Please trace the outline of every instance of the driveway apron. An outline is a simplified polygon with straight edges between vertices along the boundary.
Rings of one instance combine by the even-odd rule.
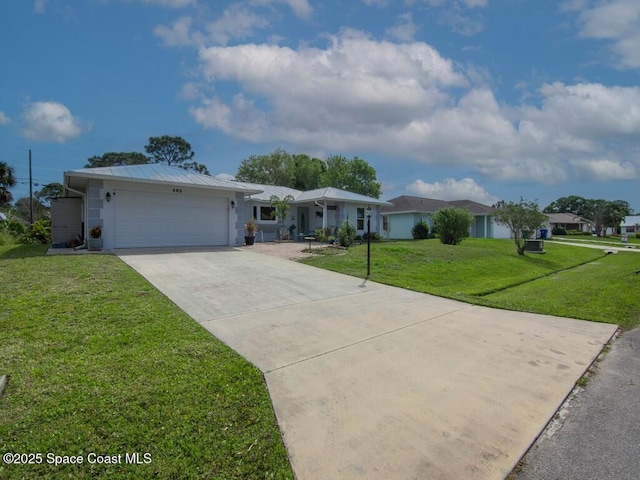
[[[579,379],[617,330],[615,326],[571,319],[485,308],[391,287],[249,251],[225,248],[182,250],[121,250],[116,253],[201,325],[263,371],[297,479],[503,479],[533,443]]]

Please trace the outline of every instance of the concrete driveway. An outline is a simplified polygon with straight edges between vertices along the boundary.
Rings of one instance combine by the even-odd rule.
[[[362,280],[254,252],[230,249],[173,251],[151,250],[117,251],[118,255],[197,321],[263,371],[297,479],[503,479],[537,437],[578,380],[615,332],[615,326],[562,318],[489,309],[373,283],[362,286]]]

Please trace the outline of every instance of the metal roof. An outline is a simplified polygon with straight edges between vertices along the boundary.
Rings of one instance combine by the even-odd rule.
[[[293,203],[297,203],[313,201],[330,200],[351,202],[358,203],[365,203],[375,205],[391,205],[390,203],[385,201],[359,194],[332,187],[324,187],[318,189],[302,192],[296,197]]]
[[[299,190],[287,187],[271,185],[257,184],[242,182],[233,182],[248,188],[261,190],[261,193],[251,194],[250,198],[253,200],[269,202],[272,196],[276,196],[281,199],[289,195],[295,198],[303,192]]]
[[[65,172],[65,177],[103,179],[107,178],[116,180],[146,183],[166,183],[174,185],[208,187],[223,190],[244,192],[249,194],[262,192],[259,188],[246,186],[237,182],[226,180],[184,169],[160,164],[144,164],[136,165],[78,169]]]

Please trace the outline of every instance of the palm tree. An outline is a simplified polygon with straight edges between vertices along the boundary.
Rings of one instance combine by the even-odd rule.
[[[289,202],[294,199],[292,195],[287,195],[281,199],[275,195],[271,195],[270,200],[271,206],[274,207],[273,215],[279,219],[280,225],[279,230],[278,228],[279,239],[282,240],[284,227],[284,219],[288,216],[290,209]]]
[[[10,203],[13,199],[12,195],[8,190],[16,185],[16,181],[14,173],[14,169],[5,162],[0,162],[0,205],[5,205]]]

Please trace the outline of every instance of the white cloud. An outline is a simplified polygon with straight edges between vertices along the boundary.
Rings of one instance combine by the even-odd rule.
[[[221,17],[208,24],[207,28],[208,34],[208,38],[216,44],[226,45],[229,40],[246,38],[252,35],[256,28],[263,28],[269,25],[266,18],[249,10],[244,7],[237,5],[232,5],[224,11]]]
[[[390,37],[403,42],[413,41],[418,29],[412,18],[412,14],[408,12],[397,17],[396,24],[392,27],[388,28],[386,32]]]
[[[308,0],[251,0],[251,3],[257,5],[270,5],[276,3],[283,3],[288,5],[293,11],[296,16],[300,18],[306,19],[311,17],[313,10]]]
[[[49,0],[34,0],[33,12],[37,14],[44,14],[46,9],[46,5],[48,1]]]
[[[22,133],[26,138],[39,141],[54,141],[59,143],[63,143],[68,140],[79,136],[86,128],[81,120],[73,116],[68,108],[63,104],[51,101],[45,102],[33,102],[28,104],[23,114],[25,125]]]
[[[172,8],[177,9],[186,7],[191,6],[196,4],[196,0],[139,0],[145,4],[158,6]]]
[[[190,31],[193,20],[190,16],[183,16],[174,22],[170,27],[159,25],[154,28],[154,34],[161,38],[166,45],[171,46],[185,46],[193,44],[194,40],[191,35]]]
[[[488,193],[485,188],[479,185],[471,178],[465,178],[458,180],[451,178],[447,178],[440,182],[427,183],[419,179],[406,186],[407,191],[423,197],[448,201],[455,200],[470,200],[487,205],[491,205],[498,201],[498,198]]]
[[[5,125],[10,123],[10,119],[4,112],[0,111],[0,125]]]
[[[568,4],[564,6],[575,11],[580,11],[578,20],[581,25],[580,35],[587,38],[601,39],[612,41],[611,49],[618,60],[618,66],[625,68],[640,68],[640,25],[640,2],[636,0],[611,0],[605,3],[601,2],[592,7],[587,7],[583,4]]]
[[[425,164],[464,166],[494,179],[508,181],[529,180],[547,184],[561,183],[571,178],[639,178],[640,163],[640,87],[612,87],[589,83],[566,85],[562,83],[544,84],[526,100],[537,103],[515,107],[499,103],[485,78],[473,69],[464,73],[430,46],[422,42],[398,43],[374,40],[359,31],[345,30],[331,38],[325,48],[302,46],[295,48],[275,45],[253,44],[199,48],[202,75],[190,112],[198,123],[236,138],[252,142],[276,143],[307,151],[330,150],[334,152],[362,154],[369,152],[393,158],[410,158]],[[238,85],[230,101],[226,90],[230,84]],[[206,96],[202,93],[216,87],[217,96]],[[224,83],[225,90],[217,90],[218,81]]]

